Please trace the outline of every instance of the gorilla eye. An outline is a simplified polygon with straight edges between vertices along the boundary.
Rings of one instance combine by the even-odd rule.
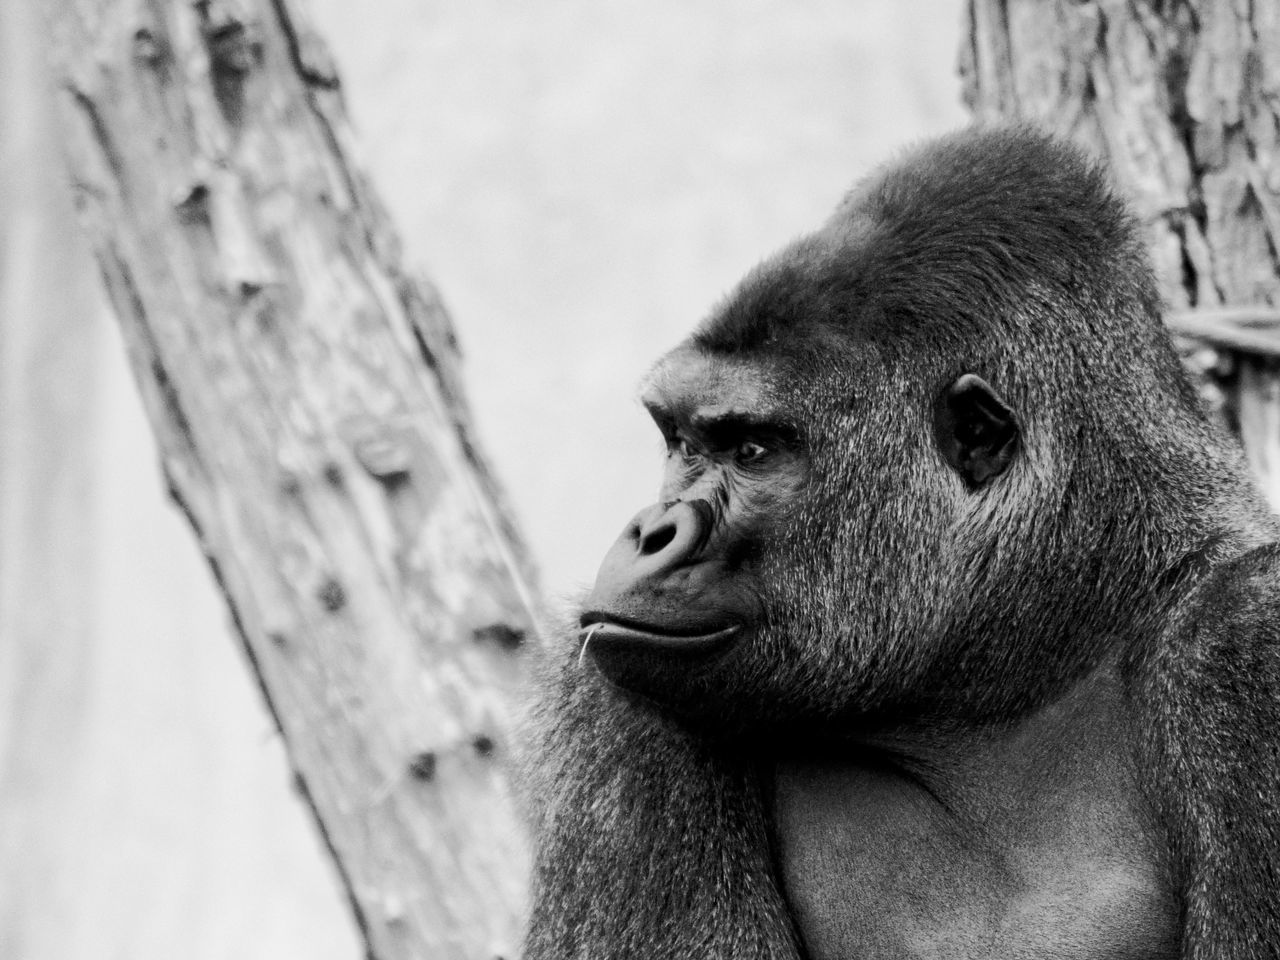
[[[676,437],[671,440],[669,444],[669,451],[687,461],[694,458],[695,452],[689,441],[683,437]]]
[[[745,441],[736,448],[734,456],[736,462],[740,464],[748,464],[758,462],[768,455],[768,449],[761,444],[751,441]]]

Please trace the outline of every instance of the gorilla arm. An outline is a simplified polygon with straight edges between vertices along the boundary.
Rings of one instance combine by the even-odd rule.
[[[1174,623],[1159,653],[1145,671],[1148,699],[1157,713],[1150,726],[1154,776],[1153,791],[1168,829],[1180,888],[1184,891],[1184,958],[1280,958],[1280,717],[1280,545],[1273,544],[1253,550],[1212,573]]]
[[[776,884],[757,773],[750,762],[730,750],[710,748],[644,702],[608,685],[588,657],[580,664],[576,644],[565,644],[547,669],[539,750],[530,776],[538,842],[529,930],[523,956],[527,960],[783,960],[800,957],[791,921]]]

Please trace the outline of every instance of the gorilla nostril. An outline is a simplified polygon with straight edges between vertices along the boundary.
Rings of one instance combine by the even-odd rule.
[[[655,530],[642,534],[639,545],[640,553],[645,556],[650,556],[660,552],[674,540],[677,528],[675,524],[667,523]]]

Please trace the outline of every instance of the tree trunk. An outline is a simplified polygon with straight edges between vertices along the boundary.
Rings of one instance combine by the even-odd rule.
[[[1241,433],[1247,454],[1273,505],[1280,509],[1280,339],[1274,307],[1280,294],[1280,116],[1280,0],[1225,3],[1215,0],[970,0],[961,60],[966,102],[981,120],[1025,118],[1076,141],[1107,160],[1145,228],[1173,330],[1209,346],[1187,351],[1191,367],[1208,375],[1227,422]]]
[[[530,566],[490,471],[478,452],[459,382],[459,356],[449,321],[432,287],[405,272],[396,235],[348,155],[339,83],[325,52],[290,0],[50,0],[50,11],[76,195],[158,439],[166,480],[202,544],[290,753],[299,781],[337,863],[372,957],[489,958],[514,954],[526,872],[526,842],[509,776],[517,647],[531,629]]]

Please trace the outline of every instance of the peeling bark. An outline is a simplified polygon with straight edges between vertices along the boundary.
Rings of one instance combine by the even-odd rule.
[[[1185,311],[1243,307],[1264,318],[1253,327],[1273,332],[1278,325],[1271,307],[1280,305],[1280,77],[1280,2],[1270,0],[971,0],[961,62],[966,102],[980,119],[1028,118],[1106,158],[1147,232],[1161,290],[1171,309]],[[1224,417],[1241,434],[1250,460],[1274,506],[1280,508],[1279,376],[1276,357],[1214,339],[1221,356],[1198,355],[1197,366],[1217,381]]]
[[[53,45],[63,91],[66,137],[76,195],[156,434],[170,492],[198,535],[293,762],[300,793],[311,808],[339,867],[371,957],[489,958],[514,955],[527,870],[526,840],[510,780],[516,650],[531,628],[530,565],[495,479],[476,444],[460,381],[460,358],[451,323],[434,288],[405,269],[396,233],[349,155],[340,84],[323,46],[290,0],[49,0]]]

